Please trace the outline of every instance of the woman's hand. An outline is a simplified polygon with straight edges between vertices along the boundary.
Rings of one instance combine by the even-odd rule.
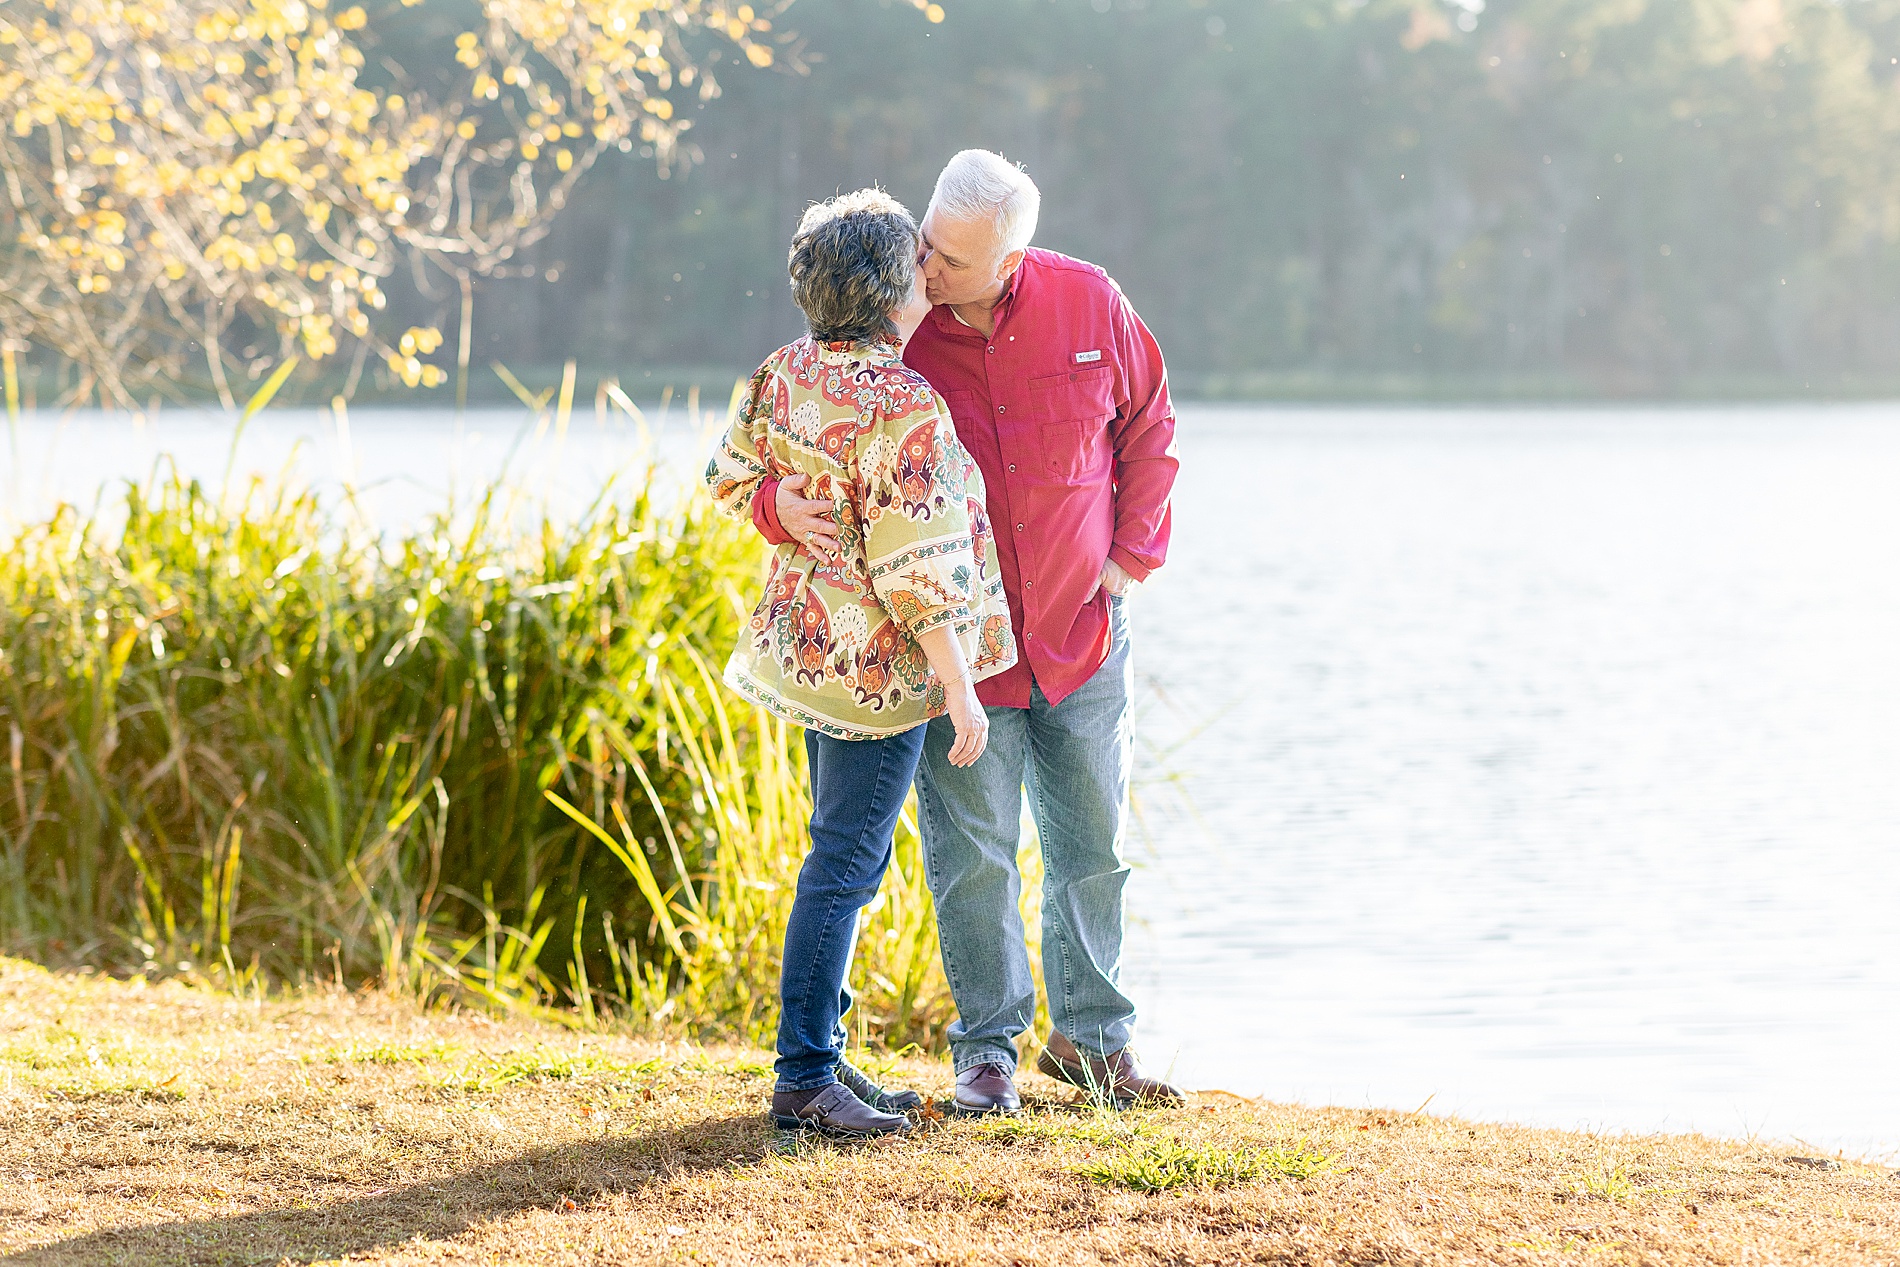
[[[945,684],[948,701],[948,711],[956,730],[956,738],[949,751],[948,758],[953,766],[966,767],[974,763],[986,749],[989,724],[987,714],[977,697],[975,686],[966,672],[959,680]]]
[[[985,750],[989,726],[988,715],[977,697],[973,677],[950,625],[945,623],[918,635],[917,640],[946,693],[948,713],[955,727],[956,737],[947,754],[954,766],[966,767],[974,763]]]

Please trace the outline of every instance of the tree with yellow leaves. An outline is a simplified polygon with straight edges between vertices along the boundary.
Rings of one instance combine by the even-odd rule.
[[[441,271],[460,287],[459,365],[466,380],[473,282],[508,272],[510,260],[545,235],[576,182],[608,148],[646,147],[664,169],[678,154],[680,94],[718,95],[707,49],[724,43],[758,68],[774,63],[775,14],[714,0],[385,0],[376,15],[329,0],[0,0],[0,167],[9,222],[0,225],[0,337],[34,341],[78,363],[82,379],[68,397],[126,404],[204,374],[228,405],[234,370],[252,375],[293,354],[320,361],[351,342],[411,385],[442,383],[446,370],[426,359],[443,343],[434,327],[379,333],[389,279],[400,268]],[[404,47],[428,58],[428,74],[410,75],[399,62]]]

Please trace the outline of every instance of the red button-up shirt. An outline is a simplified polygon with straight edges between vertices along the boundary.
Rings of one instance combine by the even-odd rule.
[[[1056,704],[1093,676],[1109,655],[1108,592],[1097,589],[1105,560],[1112,559],[1139,581],[1164,563],[1170,530],[1170,494],[1176,473],[1175,422],[1160,348],[1115,283],[1100,268],[1053,252],[1031,249],[994,310],[995,331],[988,339],[945,307],[933,308],[907,346],[904,359],[946,398],[960,439],[984,474],[989,514],[1018,646],[1017,666],[978,685],[979,699],[987,706],[1029,707],[1032,680]],[[764,488],[755,502],[757,526],[772,541],[788,540],[774,517],[775,488]]]

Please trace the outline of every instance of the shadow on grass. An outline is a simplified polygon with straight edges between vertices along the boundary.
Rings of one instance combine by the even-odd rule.
[[[5,1267],[93,1267],[106,1263],[142,1267],[295,1263],[332,1260],[420,1238],[441,1239],[526,1210],[556,1208],[564,1197],[582,1205],[595,1194],[633,1190],[683,1172],[757,1163],[772,1150],[773,1134],[760,1114],[714,1118],[633,1137],[591,1140],[530,1152],[430,1181],[338,1201],[318,1198],[305,1205],[99,1231],[0,1257]]]

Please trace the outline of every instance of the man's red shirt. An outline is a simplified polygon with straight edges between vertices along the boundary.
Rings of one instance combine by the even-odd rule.
[[[1170,494],[1178,467],[1165,365],[1158,345],[1115,283],[1098,267],[1049,251],[1031,249],[994,310],[995,332],[988,339],[941,306],[932,310],[906,346],[904,359],[947,399],[960,439],[980,467],[1019,653],[1015,668],[977,684],[979,699],[987,706],[1029,707],[1032,680],[1056,704],[1092,677],[1109,655],[1108,593],[1097,588],[1105,560],[1112,559],[1139,581],[1164,563],[1171,525]],[[774,481],[755,500],[755,524],[773,542],[789,540],[776,521]]]

